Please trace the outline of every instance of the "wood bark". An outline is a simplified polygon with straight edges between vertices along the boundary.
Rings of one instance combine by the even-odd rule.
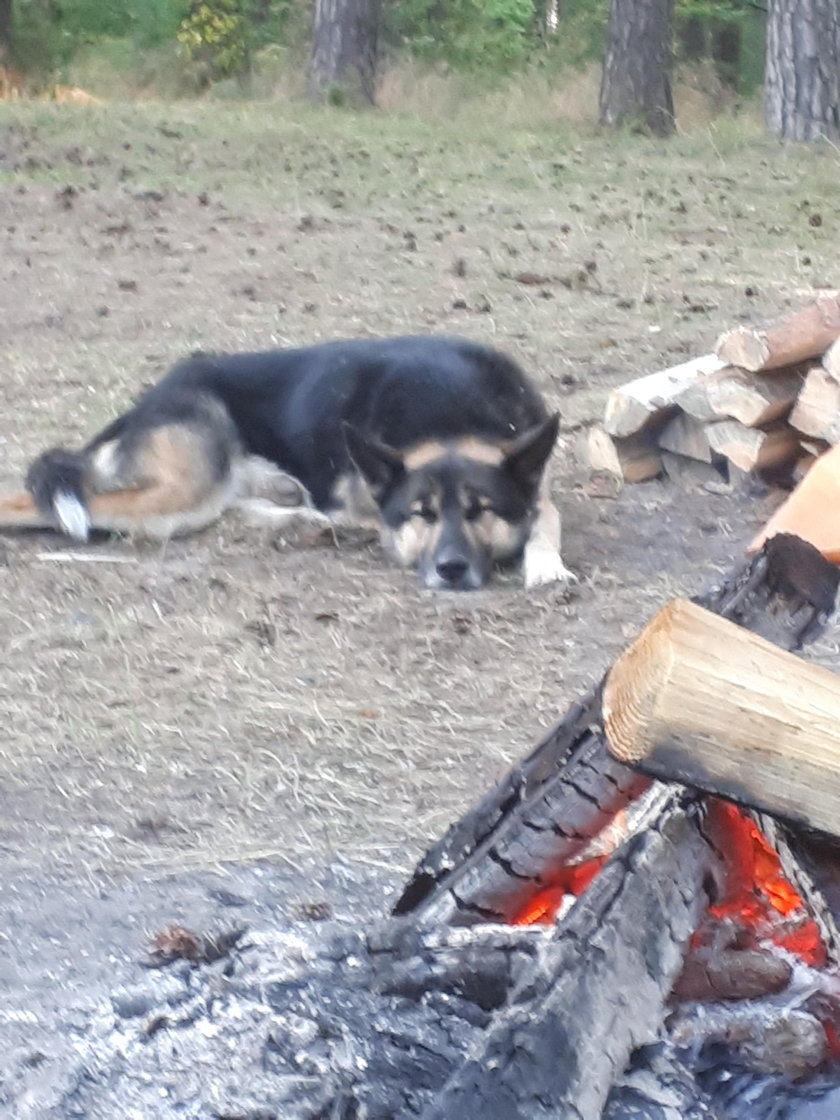
[[[800,141],[837,140],[840,136],[840,7],[835,0],[770,0],[768,11],[764,98],[765,122],[770,132],[787,140]]]
[[[672,58],[671,43],[672,0],[611,0],[600,96],[600,122],[613,128],[626,123],[640,122],[656,136],[664,137],[673,133],[675,125],[671,81]]]
[[[723,361],[751,372],[773,370],[821,357],[834,341],[840,338],[840,292],[828,291],[820,294],[815,300],[800,311],[767,330],[748,328],[736,328],[725,333],[719,339],[715,348],[716,355]]]
[[[635,836],[611,858],[542,951],[536,965],[482,1038],[479,1046],[440,1093],[434,1105],[422,1114],[423,1120],[452,1120],[456,1117],[481,1117],[485,1120],[531,1120],[573,1116],[579,1120],[599,1120],[613,1084],[623,1072],[633,1049],[651,1042],[660,1028],[665,1002],[682,965],[685,949],[709,901],[702,885],[715,858],[697,826],[693,806],[683,807],[672,793],[673,804],[656,825]]]
[[[12,0],[0,0],[0,65],[8,63],[12,57]]]
[[[322,100],[333,96],[333,90],[340,99],[359,100],[371,104],[375,102],[375,89],[380,9],[380,0],[316,0],[314,18],[312,47],[309,69],[309,93],[313,100]]]
[[[840,832],[840,792],[835,781],[840,765],[840,676],[808,663],[686,600],[675,600],[665,606],[614,665],[605,684],[603,706],[606,737],[613,756],[651,775],[703,789],[827,832]]]

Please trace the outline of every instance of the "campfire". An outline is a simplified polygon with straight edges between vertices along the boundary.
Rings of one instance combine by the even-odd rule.
[[[724,1049],[720,1066],[800,1080],[840,1058],[840,980],[837,925],[824,891],[835,865],[811,829],[829,831],[834,817],[822,793],[833,784],[840,714],[840,679],[787,653],[812,636],[832,610],[839,572],[796,537],[776,536],[756,559],[699,604],[670,603],[595,688],[507,779],[451,830],[420,864],[395,909],[425,925],[471,926],[487,922],[552,928],[538,964],[514,987],[483,1040],[426,1116],[602,1116],[638,1048],[664,1041],[696,1073],[712,1048]],[[694,1101],[709,1101],[697,1083]]]
[[[840,851],[832,814],[840,723],[840,679],[791,653],[820,633],[833,611],[840,572],[805,541],[779,534],[700,601],[668,603],[591,692],[575,704],[552,731],[425,854],[386,918],[352,927],[330,922],[199,936],[176,926],[155,938],[145,985],[119,993],[92,1027],[68,1096],[68,1115],[204,1115],[231,1120],[631,1120],[827,1120],[840,1114]]]

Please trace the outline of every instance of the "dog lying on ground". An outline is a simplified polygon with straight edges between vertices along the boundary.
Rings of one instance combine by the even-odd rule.
[[[277,523],[300,515],[326,523],[365,524],[374,516],[386,551],[403,567],[415,567],[423,584],[431,589],[470,590],[484,585],[495,563],[522,559],[526,587],[573,579],[560,558],[560,517],[548,494],[545,467],[556,440],[559,417],[551,414],[517,365],[503,353],[464,340],[427,337],[332,342],[299,349],[223,355],[196,355],[176,365],[129,410],[99,433],[79,452],[57,449],[45,452],[29,467],[25,492],[0,499],[0,527],[53,527],[81,541],[94,529],[163,538],[204,527],[232,506]],[[298,509],[283,508],[270,498],[290,475],[303,487]]]

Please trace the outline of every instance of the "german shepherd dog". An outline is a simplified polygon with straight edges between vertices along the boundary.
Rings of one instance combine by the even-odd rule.
[[[93,438],[81,452],[54,449],[41,454],[28,469],[25,492],[0,499],[0,527],[51,527],[84,541],[92,529],[163,538],[204,527],[232,506],[277,522],[300,515],[326,523],[368,523],[373,515],[385,549],[402,567],[415,567],[426,588],[469,591],[485,584],[495,563],[522,559],[526,587],[573,579],[560,558],[560,518],[549,497],[543,472],[556,440],[558,423],[516,364],[503,353],[465,340],[407,336],[390,340],[337,341],[299,349],[223,355],[195,355],[175,366],[130,409]],[[290,475],[300,486],[297,510],[282,508],[271,496]]]

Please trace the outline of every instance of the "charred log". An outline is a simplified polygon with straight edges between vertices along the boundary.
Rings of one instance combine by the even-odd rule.
[[[456,1116],[482,1117],[486,1120],[528,1120],[560,1116],[598,1120],[612,1087],[625,1068],[632,1050],[655,1040],[667,996],[682,965],[685,947],[710,899],[704,888],[713,859],[710,847],[697,826],[697,804],[681,805],[676,798],[657,825],[637,834],[614,854],[542,951],[530,976],[514,991],[508,1007],[498,1013],[474,1052],[423,1115],[423,1120],[449,1120]]]
[[[420,921],[459,924],[513,920],[528,897],[551,886],[556,869],[574,861],[614,814],[638,797],[647,783],[609,756],[601,719],[602,682],[571,709],[563,721],[424,856],[394,907],[394,914],[412,914]],[[720,585],[696,600],[705,608],[791,651],[820,635],[833,611],[840,574],[812,545],[782,533],[768,541],[757,556],[738,566]]]

